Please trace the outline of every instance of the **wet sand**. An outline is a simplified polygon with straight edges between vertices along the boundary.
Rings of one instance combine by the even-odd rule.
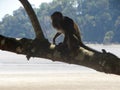
[[[60,72],[61,73],[51,72],[46,72],[26,73],[15,73],[9,72],[11,73],[0,73],[0,90],[119,90],[120,88],[120,76],[113,75],[109,75],[102,73],[88,73],[84,72],[80,73],[73,72],[69,73],[65,72],[64,73]]]

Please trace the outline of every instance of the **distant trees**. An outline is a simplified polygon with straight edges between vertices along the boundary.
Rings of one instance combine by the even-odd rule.
[[[82,37],[84,42],[99,43],[120,43],[120,1],[118,0],[53,0],[52,2],[48,3],[43,3],[38,7],[40,8],[34,8],[34,9],[41,24],[45,36],[51,41],[55,33],[51,25],[50,19],[50,15],[55,11],[61,11],[63,14],[68,16],[75,20],[78,24],[81,30]],[[3,19],[0,23],[0,34],[11,37],[21,38],[25,37],[26,38],[35,38],[35,35],[31,24],[25,11],[21,6],[19,9],[13,12],[13,16],[9,15],[5,15]]]
[[[5,15],[0,25],[0,33],[5,36],[19,38],[23,37],[28,38],[34,38],[34,32],[31,24],[25,11],[24,8],[20,7],[19,9],[13,12],[13,16],[6,14],[8,15]]]

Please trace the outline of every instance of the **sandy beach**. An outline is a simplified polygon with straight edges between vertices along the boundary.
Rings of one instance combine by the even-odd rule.
[[[119,90],[120,86],[120,76],[113,75],[109,75],[102,73],[89,73],[85,72],[81,73],[66,73],[68,72],[64,73],[60,72],[60,73],[51,72],[37,73],[14,73],[10,72],[12,73],[1,73],[0,76],[0,90]]]

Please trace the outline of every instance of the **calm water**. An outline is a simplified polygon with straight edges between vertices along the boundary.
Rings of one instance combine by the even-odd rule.
[[[93,70],[82,66],[73,65],[71,64],[67,64],[59,62],[53,62],[49,60],[40,58],[31,58],[30,61],[27,61],[26,57],[23,55],[19,55],[12,53],[4,51],[0,51],[0,73],[11,72],[41,72],[39,71],[50,72],[54,71],[57,72],[67,72],[65,71],[70,72],[97,72]],[[120,56],[120,45],[105,45],[107,46],[101,45],[94,45],[90,44],[92,45],[87,45],[97,50],[101,51],[102,48],[103,50],[103,48],[109,52],[111,52],[118,56],[119,58]]]

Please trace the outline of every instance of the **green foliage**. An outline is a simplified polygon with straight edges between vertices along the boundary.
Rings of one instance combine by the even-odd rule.
[[[0,25],[0,30],[1,34],[9,37],[22,38],[20,37],[29,38],[34,38],[35,36],[32,26],[25,11],[21,6],[19,9],[13,12],[13,16],[9,15],[5,15]]]
[[[56,33],[51,24],[50,16],[53,12],[58,11],[62,12],[64,15],[68,16],[74,20],[79,26],[81,31],[82,36],[82,40],[87,42],[96,43],[112,43],[116,42],[120,43],[120,4],[120,0],[53,0],[52,2],[48,3],[42,3],[39,7],[34,9],[37,15],[43,30],[45,36],[51,41],[55,33]],[[13,12],[13,16],[9,15],[5,15],[3,19],[0,23],[0,34],[11,37],[22,38],[35,38],[34,30],[33,29],[30,21],[25,11],[21,6],[19,9]]]

